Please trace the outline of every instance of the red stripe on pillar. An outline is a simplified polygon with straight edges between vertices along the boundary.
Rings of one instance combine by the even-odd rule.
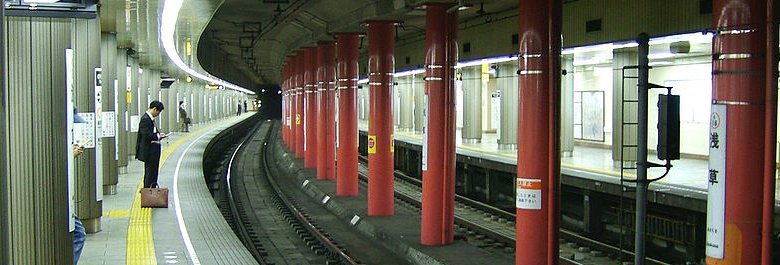
[[[339,95],[338,100],[338,124],[339,128],[338,132],[337,177],[337,196],[354,196],[358,195],[358,180],[357,176],[358,170],[358,147],[357,102],[358,60],[358,33],[341,33],[336,35],[337,45],[337,59],[338,91]]]
[[[394,68],[394,50],[395,36],[394,27],[395,21],[368,21],[369,55],[369,79],[370,99],[369,122],[368,132],[369,136],[368,199],[368,216],[388,216],[394,214],[394,159],[392,149],[393,123],[392,87]]]
[[[561,41],[561,1],[553,0],[519,0],[519,48],[518,139],[517,172],[518,183],[528,183],[541,182],[537,185],[518,185],[517,194],[516,237],[523,240],[517,240],[516,249],[516,264],[558,264],[559,197],[560,149],[559,134],[560,112],[560,63]]]

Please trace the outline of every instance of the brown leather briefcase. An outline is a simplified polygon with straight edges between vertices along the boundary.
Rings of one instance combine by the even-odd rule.
[[[141,188],[141,207],[160,208],[168,208],[168,189],[166,188],[152,187],[154,188]]]

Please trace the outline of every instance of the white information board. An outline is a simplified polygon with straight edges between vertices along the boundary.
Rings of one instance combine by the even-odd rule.
[[[83,148],[95,148],[96,144],[95,123],[95,114],[90,112],[91,113],[78,113],[87,123],[82,123],[74,124],[74,141],[77,143],[82,144],[86,143]]]
[[[106,112],[102,112],[102,136],[105,137],[115,137],[116,133],[116,129],[115,112],[113,111],[108,111]]]
[[[725,246],[725,202],[726,168],[726,143],[727,105],[713,104],[710,120],[709,155],[708,189],[707,204],[706,248],[706,255],[712,258],[723,259]]]
[[[133,132],[138,132],[139,128],[140,117],[137,115],[132,115],[130,118],[130,131]]]

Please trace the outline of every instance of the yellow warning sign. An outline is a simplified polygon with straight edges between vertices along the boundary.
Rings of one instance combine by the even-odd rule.
[[[375,154],[376,152],[376,135],[369,135],[368,138],[368,153],[371,154]]]
[[[390,141],[391,139],[390,144],[391,142],[390,151],[392,153],[394,153],[394,134],[391,134],[390,137]]]
[[[295,124],[298,125],[302,124],[301,123],[301,116],[300,114],[296,114]]]

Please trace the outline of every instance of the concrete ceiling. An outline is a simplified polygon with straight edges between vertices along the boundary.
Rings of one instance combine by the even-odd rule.
[[[429,2],[440,2],[472,6],[460,12],[459,19],[462,25],[477,20],[485,20],[516,8],[518,0],[288,0],[185,0],[178,15],[175,38],[178,55],[192,68],[201,72],[206,72],[198,61],[197,50],[199,41],[212,41],[227,54],[233,65],[259,84],[280,84],[280,68],[288,55],[300,48],[314,45],[321,40],[331,40],[334,32],[366,32],[363,21],[371,19],[388,19],[404,21],[402,26],[398,28],[396,42],[401,43],[424,39],[425,11],[420,7]],[[119,47],[134,49],[136,58],[143,66],[161,70],[175,77],[184,77],[183,73],[170,63],[163,51],[159,36],[159,24],[164,0],[100,0],[101,31],[116,33]],[[189,55],[185,51],[187,41],[191,43],[192,51]],[[251,48],[242,49],[243,45]]]
[[[425,11],[420,8],[425,2],[439,2],[468,5],[472,7],[462,11],[459,16],[461,23],[518,7],[517,0],[458,1],[454,0],[437,1],[415,0],[225,0],[208,24],[200,38],[209,38],[218,43],[221,49],[228,53],[236,66],[255,76],[264,83],[280,83],[280,68],[288,55],[301,47],[312,46],[319,40],[332,40],[332,32],[365,32],[366,28],[362,22],[369,19],[390,19],[403,21],[403,26],[398,29],[397,41],[401,42],[407,39],[419,39],[424,36],[425,20]]]

